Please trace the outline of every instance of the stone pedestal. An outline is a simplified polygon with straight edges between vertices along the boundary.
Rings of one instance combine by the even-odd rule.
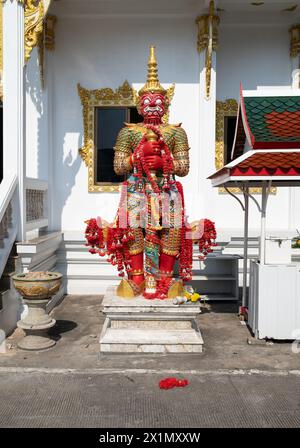
[[[100,336],[100,353],[198,353],[202,352],[203,341],[200,331],[197,326],[195,319],[201,312],[199,304],[188,303],[181,305],[174,305],[172,299],[164,300],[147,300],[140,296],[133,298],[127,299],[116,296],[116,287],[109,287],[103,301],[103,312],[106,316],[106,318],[102,332]]]
[[[56,321],[47,314],[45,308],[50,299],[30,300],[26,300],[24,297],[24,301],[28,306],[28,313],[26,317],[17,323],[17,326],[25,331],[26,336],[18,342],[18,347],[24,350],[43,350],[52,347],[57,343],[49,336],[47,331],[55,325]]]
[[[25,350],[41,350],[49,348],[55,345],[55,341],[48,336],[48,330],[54,326],[56,321],[49,316],[46,311],[46,307],[51,298],[58,292],[61,286],[62,274],[50,271],[35,271],[16,274],[13,277],[13,282],[16,289],[21,295],[25,303],[28,307],[28,315],[17,323],[18,328],[23,329],[26,335],[23,339],[18,342],[18,347]]]

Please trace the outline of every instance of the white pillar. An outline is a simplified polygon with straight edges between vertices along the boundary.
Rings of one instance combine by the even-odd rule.
[[[24,63],[24,10],[22,4],[15,0],[6,0],[3,6],[3,118],[3,171],[4,177],[10,173],[17,174],[18,178],[19,194],[19,225],[17,237],[19,241],[25,239],[26,209],[25,172],[25,103],[24,92],[25,78],[24,74],[25,70]]]
[[[300,58],[298,54],[297,56],[292,58],[292,88],[295,89],[299,89],[300,87]]]
[[[265,252],[266,240],[265,242],[266,236],[266,220],[267,198],[267,182],[263,180],[262,185],[262,193],[261,214],[261,222],[260,243],[260,247],[259,254],[260,264],[263,265],[265,264]]]
[[[205,55],[205,51],[200,53],[200,77],[199,81],[200,95],[199,129],[200,149],[200,161],[201,179],[200,184],[201,192],[201,196],[204,202],[203,207],[204,217],[213,217],[214,205],[212,199],[213,194],[211,185],[207,178],[210,175],[215,171],[215,138],[216,116],[216,53],[213,51],[212,58],[212,63],[210,87],[210,98],[206,99],[206,78]]]
[[[300,89],[300,73],[299,62],[299,58],[293,58],[293,62],[292,79],[292,88],[295,89]],[[294,60],[297,59],[297,62]]]
[[[248,184],[245,185],[244,196],[244,240],[243,263],[243,287],[242,302],[242,306],[243,308],[248,306],[247,299],[247,282],[248,260],[248,245],[249,223],[249,189]]]

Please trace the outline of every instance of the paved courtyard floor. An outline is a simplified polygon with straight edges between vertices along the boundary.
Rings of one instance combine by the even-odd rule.
[[[101,296],[68,296],[51,314],[58,321],[52,332],[57,341],[55,348],[42,352],[27,352],[16,349],[17,340],[23,335],[18,329],[7,340],[6,353],[0,354],[0,427],[137,427],[283,427],[300,427],[300,353],[293,353],[291,343],[285,342],[260,345],[248,345],[247,340],[251,335],[247,327],[238,320],[236,304],[208,304],[197,320],[204,340],[204,350],[203,354],[177,355],[99,355],[99,345],[98,340],[104,318],[101,312]],[[190,385],[186,388],[163,391],[158,388],[159,379],[173,375],[190,380]]]

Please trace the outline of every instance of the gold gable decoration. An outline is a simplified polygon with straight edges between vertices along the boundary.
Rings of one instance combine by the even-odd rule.
[[[223,102],[221,101],[216,101],[216,132],[215,155],[215,164],[216,170],[220,170],[225,164],[225,117],[233,117],[237,116],[238,106],[238,102],[234,99],[228,99]],[[237,194],[241,194],[243,193],[240,188],[236,187],[232,187],[228,189],[232,193]],[[250,188],[249,191],[252,194],[261,194],[261,188]],[[228,194],[224,187],[219,187],[219,194]],[[276,194],[277,190],[276,187],[271,187],[270,192],[272,194]]]
[[[81,157],[88,169],[88,192],[114,192],[119,191],[119,185],[113,184],[95,184],[94,178],[95,172],[95,144],[94,140],[95,132],[95,107],[108,106],[137,107],[139,97],[137,92],[126,79],[123,85],[114,90],[111,88],[105,88],[89,90],[77,83],[78,92],[82,105],[84,140],[83,146],[78,150]],[[169,104],[174,96],[175,83],[167,89]],[[167,124],[170,115],[168,111],[163,118],[163,122]]]
[[[50,50],[54,50],[54,46],[52,43],[54,40],[54,26],[56,21],[56,17],[51,15],[47,16],[47,12],[51,3],[51,0],[15,0],[24,7],[24,32],[25,64],[29,61],[33,48],[37,46],[39,47],[41,75],[43,79],[43,72],[44,40],[46,39],[45,47]],[[2,3],[7,0],[1,0]]]
[[[43,31],[44,13],[44,4],[43,0],[26,0],[23,2],[24,6],[24,28],[25,50],[25,62],[29,61],[31,53],[34,47],[38,45],[40,37]]]

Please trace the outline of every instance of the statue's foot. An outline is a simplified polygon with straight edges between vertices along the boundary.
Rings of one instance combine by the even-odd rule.
[[[143,294],[144,298],[152,300],[157,298],[157,294],[156,290],[155,292],[149,292],[151,293],[144,291]]]
[[[118,296],[125,298],[133,298],[137,296],[141,295],[144,290],[145,285],[143,281],[140,285],[137,285],[133,280],[127,279],[122,279],[120,283],[117,288],[116,292]]]
[[[184,290],[183,284],[182,280],[176,280],[172,282],[169,287],[167,296],[169,299],[174,298],[178,296],[183,296]]]
[[[159,281],[156,293],[156,297],[163,300],[164,299],[169,299],[174,298],[178,296],[182,296],[184,290],[182,280],[174,280],[171,278],[164,278]]]

